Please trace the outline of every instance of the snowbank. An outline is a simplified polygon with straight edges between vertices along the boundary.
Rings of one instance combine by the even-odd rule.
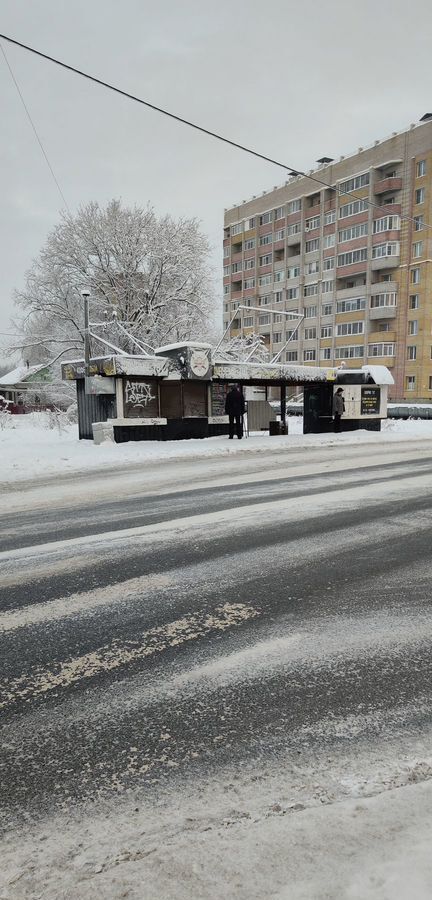
[[[214,457],[247,453],[285,452],[288,448],[295,448],[364,443],[371,444],[396,441],[413,441],[432,438],[432,420],[389,420],[383,423],[383,431],[377,432],[359,431],[339,434],[302,435],[303,419],[295,416],[289,418],[289,435],[272,437],[267,434],[257,434],[239,441],[221,437],[198,440],[163,442],[132,442],[125,444],[104,443],[96,447],[92,441],[78,441],[76,425],[67,425],[61,430],[47,428],[43,414],[11,417],[11,427],[4,428],[0,433],[1,483],[100,469],[122,467],[149,461],[154,462],[175,459]]]

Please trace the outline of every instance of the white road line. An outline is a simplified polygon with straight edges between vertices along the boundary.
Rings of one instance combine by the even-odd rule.
[[[139,640],[121,642],[117,641],[79,657],[73,658],[59,665],[56,671],[48,669],[33,675],[25,674],[16,679],[0,684],[0,709],[20,700],[25,700],[48,692],[57,688],[61,688],[102,673],[111,671],[135,661],[149,657],[175,646],[197,639],[212,632],[224,631],[245,621],[261,615],[258,608],[241,604],[227,603],[216,608],[215,612],[197,615],[192,614],[141,634]]]

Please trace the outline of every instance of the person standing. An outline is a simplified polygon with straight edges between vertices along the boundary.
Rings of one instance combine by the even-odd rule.
[[[226,396],[225,411],[229,418],[229,439],[233,439],[234,435],[234,426],[235,426],[238,440],[243,438],[243,416],[245,409],[245,403],[242,391],[239,385],[233,385]]]
[[[341,418],[345,410],[345,405],[343,395],[343,389],[339,387],[333,397],[333,406],[332,413],[333,411],[334,431],[335,433],[339,433],[341,430]]]

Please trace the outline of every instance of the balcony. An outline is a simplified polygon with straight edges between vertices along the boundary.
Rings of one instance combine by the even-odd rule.
[[[369,319],[372,320],[382,319],[383,320],[396,318],[397,312],[397,307],[393,306],[385,306],[383,307],[369,308]]]
[[[301,233],[299,232],[294,234],[289,234],[287,237],[287,245],[290,246],[297,244],[299,244],[301,237]]]
[[[376,258],[371,260],[371,270],[375,271],[379,270],[386,269],[396,268],[400,266],[400,256],[385,256]]]
[[[361,285],[357,285],[353,287],[337,290],[336,295],[336,300],[352,299],[350,298],[365,297],[366,295],[366,283]]]
[[[375,295],[381,293],[397,293],[398,289],[398,283],[395,281],[390,281],[382,282],[384,281],[379,281],[372,284],[370,290],[371,295]]]
[[[394,191],[401,190],[402,186],[402,177],[389,177],[376,182],[374,188],[374,193],[379,195],[388,192]]]

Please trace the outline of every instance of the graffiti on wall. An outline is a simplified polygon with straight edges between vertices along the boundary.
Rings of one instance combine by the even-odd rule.
[[[152,385],[146,382],[132,381],[126,381],[125,398],[127,403],[133,406],[139,406],[146,408],[150,403],[156,399],[156,395],[152,393]]]

